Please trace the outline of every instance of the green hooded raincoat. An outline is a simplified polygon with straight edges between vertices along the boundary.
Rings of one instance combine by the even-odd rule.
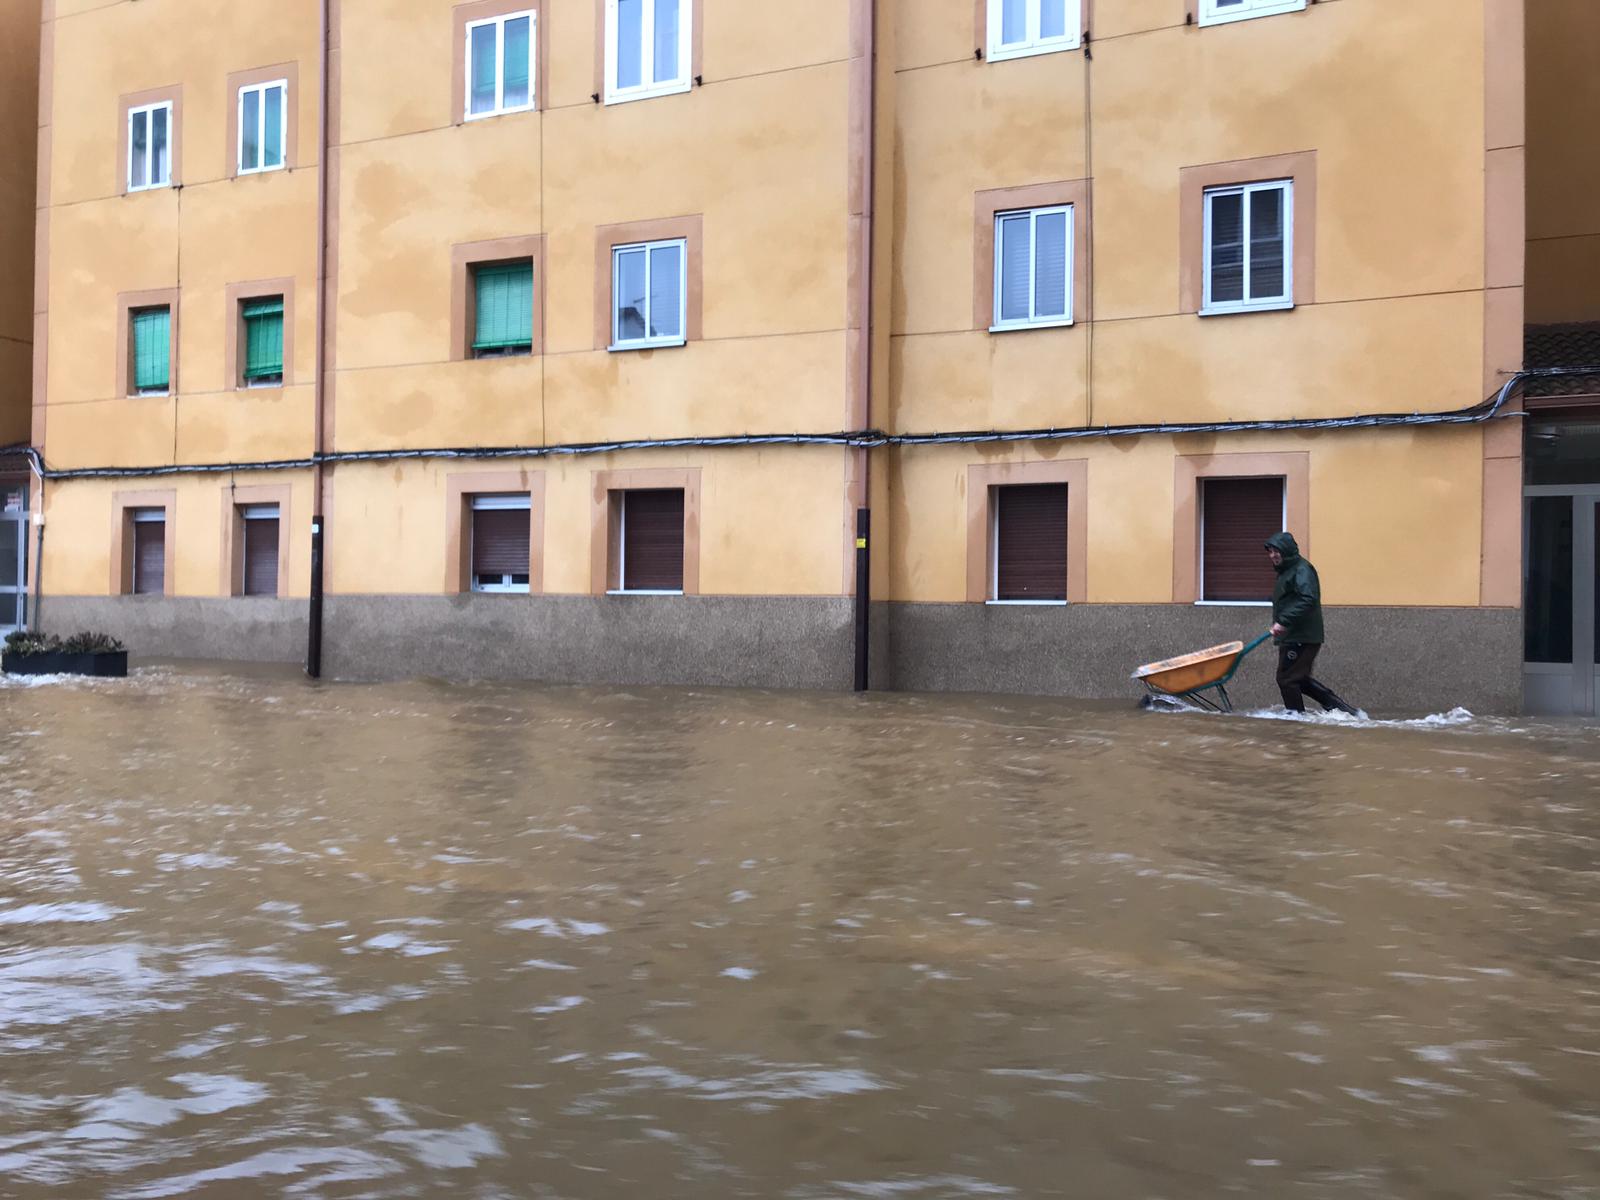
[[[1273,623],[1284,626],[1286,633],[1276,640],[1280,643],[1322,644],[1325,639],[1320,593],[1320,582],[1316,569],[1300,555],[1297,543],[1291,533],[1281,532],[1267,539],[1266,546],[1278,550],[1282,556],[1282,563],[1276,568],[1277,574],[1273,594]]]

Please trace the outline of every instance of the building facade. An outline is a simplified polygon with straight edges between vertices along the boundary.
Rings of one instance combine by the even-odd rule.
[[[869,560],[873,686],[1124,696],[1136,664],[1266,627],[1264,535],[1287,526],[1322,570],[1335,677],[1369,706],[1519,709],[1524,686],[1524,455],[1519,390],[1494,403],[1523,364],[1526,260],[1540,261],[1528,200],[1523,0],[818,0],[783,12],[734,0],[288,0],[269,9],[189,0],[45,0],[33,442],[43,462],[42,624],[110,629],[144,654],[301,661],[317,629],[323,667],[340,678],[439,673],[580,681],[849,687],[855,670],[858,555]]]

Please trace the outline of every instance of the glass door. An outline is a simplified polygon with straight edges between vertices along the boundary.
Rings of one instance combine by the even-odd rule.
[[[27,588],[28,570],[28,534],[27,489],[25,484],[4,487],[0,492],[4,497],[4,507],[0,514],[0,635],[26,627],[28,618]]]
[[[1563,490],[1532,488],[1525,502],[1525,709],[1532,714],[1595,716],[1600,680],[1600,608],[1596,602],[1600,589],[1600,489]]]

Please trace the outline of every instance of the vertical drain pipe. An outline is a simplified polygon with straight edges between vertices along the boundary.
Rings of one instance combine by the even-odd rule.
[[[866,25],[859,33],[863,77],[854,81],[856,118],[861,124],[850,132],[860,155],[860,211],[854,235],[857,239],[860,330],[861,343],[852,384],[851,427],[861,432],[872,428],[874,339],[875,172],[877,137],[877,64],[878,0],[857,0]],[[855,457],[850,493],[855,509],[854,655],[853,690],[861,693],[869,689],[871,582],[870,562],[871,498],[871,450],[863,446],[850,451]]]
[[[318,177],[316,275],[317,281],[312,496],[311,560],[306,673],[313,679],[321,678],[322,664],[325,517],[323,512],[324,466],[322,459],[326,451],[324,433],[327,363],[326,347],[327,325],[327,265],[330,129],[329,109],[330,89],[330,0],[320,0],[319,160]]]

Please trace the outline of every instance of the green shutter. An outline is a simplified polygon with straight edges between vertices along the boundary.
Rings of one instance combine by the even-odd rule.
[[[531,349],[533,324],[533,275],[531,261],[478,267],[475,271],[476,301],[476,326],[473,347],[477,351],[502,349]]]
[[[163,307],[135,310],[131,315],[131,335],[134,366],[134,386],[136,390],[165,390],[169,388],[170,374],[169,354],[170,348],[170,308]]]
[[[245,322],[246,344],[244,377],[247,381],[283,376],[283,318],[284,306],[281,296],[244,302],[241,311]]]

